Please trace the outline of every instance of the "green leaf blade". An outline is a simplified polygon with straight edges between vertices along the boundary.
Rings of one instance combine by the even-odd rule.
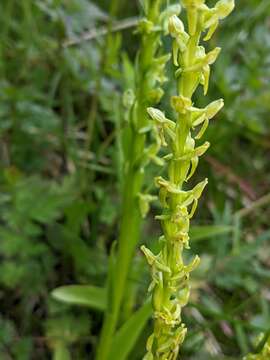
[[[134,346],[139,337],[139,336],[145,325],[150,316],[152,311],[152,307],[150,302],[147,302],[129,318],[129,319],[119,330],[116,334],[113,341],[110,356],[111,359],[123,360],[127,359],[130,352]]]
[[[193,226],[190,230],[190,236],[193,242],[194,241],[200,241],[210,239],[208,238],[227,234],[232,231],[232,227],[230,226],[218,225],[215,225],[211,226]]]
[[[52,291],[52,297],[57,300],[73,305],[84,306],[92,308],[101,311],[105,311],[106,307],[106,292],[105,288],[102,288],[90,285],[70,285],[66,286],[62,286]]]

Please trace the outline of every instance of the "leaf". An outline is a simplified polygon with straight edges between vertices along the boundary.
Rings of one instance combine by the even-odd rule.
[[[193,242],[194,241],[198,241],[207,239],[210,237],[212,237],[229,233],[233,230],[231,226],[224,226],[220,225],[214,226],[215,225],[211,226],[193,226],[190,231],[190,236]]]
[[[120,329],[116,334],[114,339],[112,345],[110,356],[111,359],[123,360],[126,359],[130,352],[134,346],[149,317],[150,317],[152,308],[150,302],[147,302],[138,310],[133,314],[130,318]]]
[[[105,311],[106,307],[106,292],[105,288],[102,288],[90,285],[69,285],[67,286],[63,286],[56,289],[52,291],[52,295],[54,299],[70,304],[90,307],[97,310]]]

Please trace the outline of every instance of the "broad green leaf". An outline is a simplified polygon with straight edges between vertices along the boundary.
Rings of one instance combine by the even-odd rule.
[[[216,225],[212,225],[214,226],[193,226],[190,230],[190,236],[193,241],[198,241],[207,239],[210,237],[212,237],[229,233],[232,231],[232,227],[228,226]]]
[[[54,289],[52,293],[53,298],[66,303],[76,305],[87,306],[97,310],[104,311],[106,307],[106,292],[105,288],[100,288],[95,286],[89,285],[67,285],[69,286],[64,286]]]
[[[139,336],[151,314],[151,303],[147,302],[138,310],[133,314],[130,318],[120,329],[116,334],[113,341],[110,356],[111,359],[123,360],[127,359],[127,357],[134,346]]]

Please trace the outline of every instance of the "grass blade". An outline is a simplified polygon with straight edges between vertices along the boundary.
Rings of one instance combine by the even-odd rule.
[[[147,321],[151,314],[152,309],[151,308],[151,303],[147,302],[136,312],[132,315],[128,321],[123,325],[117,333],[113,341],[110,356],[111,359],[124,360],[126,359],[136,342]]]
[[[104,311],[106,308],[106,292],[105,288],[100,288],[95,286],[89,285],[70,285],[66,286],[62,286],[52,291],[52,295],[54,299],[73,305],[86,306],[97,310]]]

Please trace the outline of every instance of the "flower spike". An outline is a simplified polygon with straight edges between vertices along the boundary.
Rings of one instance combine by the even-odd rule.
[[[172,56],[176,71],[178,93],[171,97],[170,103],[176,120],[168,119],[162,111],[152,107],[147,109],[148,113],[154,124],[153,129],[154,133],[158,134],[157,141],[160,147],[164,147],[165,154],[162,159],[167,170],[167,175],[155,177],[155,183],[159,190],[159,199],[163,212],[155,217],[160,222],[163,234],[160,238],[161,250],[157,256],[145,247],[141,248],[151,268],[152,280],[149,289],[152,295],[154,329],[147,342],[146,353],[144,360],[175,360],[179,352],[186,335],[187,329],[181,318],[182,308],[188,303],[191,286],[189,278],[191,273],[199,264],[198,255],[186,265],[183,258],[184,251],[190,249],[189,238],[189,230],[190,222],[196,211],[199,200],[208,182],[207,178],[189,190],[185,188],[189,180],[195,173],[200,158],[208,149],[210,145],[206,140],[202,145],[196,145],[196,140],[204,135],[211,119],[220,111],[224,104],[222,98],[212,102],[204,108],[196,108],[193,102],[193,94],[201,83],[205,95],[208,91],[211,65],[215,62],[220,52],[218,47],[206,53],[204,47],[200,45],[200,37],[206,32],[205,40],[209,40],[217,28],[219,21],[228,15],[233,10],[234,0],[219,0],[214,8],[209,9],[203,0],[182,0],[181,2],[187,13],[188,32],[186,32],[184,24],[174,13],[168,21],[168,30],[172,38]]]

